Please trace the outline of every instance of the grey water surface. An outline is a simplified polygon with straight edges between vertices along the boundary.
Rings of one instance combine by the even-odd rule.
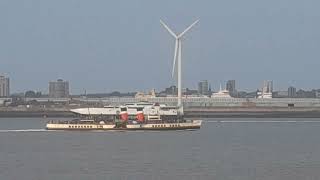
[[[129,132],[103,132],[99,131],[89,132],[44,131],[45,124],[48,119],[34,118],[0,118],[0,180],[67,180],[71,179],[84,180],[100,180],[105,179],[128,180],[230,180],[320,180],[320,122],[313,122],[309,119],[302,123],[303,119],[288,119],[288,121],[280,122],[276,119],[268,119],[261,123],[259,119],[250,119],[251,121],[232,119],[207,119],[200,130],[194,131],[170,131],[148,132],[141,131]]]

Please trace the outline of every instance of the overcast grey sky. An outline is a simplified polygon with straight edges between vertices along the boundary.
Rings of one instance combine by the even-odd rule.
[[[244,90],[254,90],[261,86],[263,80],[268,79],[274,80],[275,89],[286,89],[290,84],[300,88],[320,88],[319,74],[320,56],[320,0],[270,0],[266,1],[254,0],[195,0],[191,1],[183,0],[163,0],[159,1],[145,0],[26,0],[0,0],[0,74],[8,75],[11,79],[11,86],[12,92],[20,92],[31,89],[44,91],[48,91],[48,81],[60,78],[70,81],[71,93],[81,93],[85,89],[89,92],[108,92],[113,90],[128,91],[144,90],[153,88],[162,89],[174,83],[171,77],[171,69],[173,57],[174,40],[158,22],[161,17],[174,31],[179,32],[199,17],[200,22],[187,34],[183,43],[183,85],[194,89],[199,80],[206,79],[211,83],[214,89],[218,89],[220,84],[229,79],[236,79],[238,88]]]

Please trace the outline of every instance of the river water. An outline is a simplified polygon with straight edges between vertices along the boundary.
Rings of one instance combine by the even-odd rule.
[[[106,179],[125,180],[251,180],[320,180],[320,122],[312,122],[318,119],[280,119],[263,119],[264,123],[259,119],[212,119],[207,119],[200,130],[192,131],[126,132],[83,132],[49,131],[44,130],[47,119],[33,118],[1,118],[0,123],[0,180],[68,180],[72,179],[83,180],[102,180]]]

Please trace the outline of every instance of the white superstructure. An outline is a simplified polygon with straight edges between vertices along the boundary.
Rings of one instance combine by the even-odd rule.
[[[173,116],[177,116],[177,108],[173,106],[167,106],[163,104],[156,105],[151,103],[131,103],[133,104],[128,104],[121,106],[106,106],[102,108],[83,108],[71,109],[70,111],[80,115],[89,115],[93,116],[100,115],[115,115],[120,113],[121,109],[122,108],[126,108],[129,115],[136,115],[139,109],[140,108],[141,108],[144,114],[147,115],[162,115]]]
[[[222,91],[221,85],[220,83],[220,90],[218,92],[214,93],[212,93],[211,98],[232,98],[229,93],[229,91],[225,89],[223,90]]]

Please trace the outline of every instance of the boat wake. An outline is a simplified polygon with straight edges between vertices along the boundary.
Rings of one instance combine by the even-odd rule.
[[[0,130],[0,133],[11,132],[44,132],[49,130],[43,129],[7,129],[5,130]]]

